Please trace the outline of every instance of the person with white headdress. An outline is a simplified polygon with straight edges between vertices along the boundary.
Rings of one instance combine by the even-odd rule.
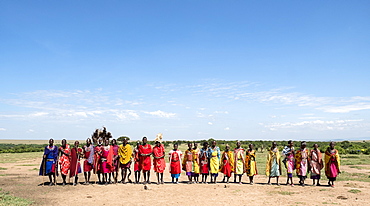
[[[164,184],[163,177],[163,173],[165,169],[166,165],[166,163],[164,159],[165,155],[165,149],[163,144],[162,143],[163,134],[159,133],[154,140],[155,144],[155,145],[153,148],[153,164],[154,172],[156,172],[157,176],[157,184]]]

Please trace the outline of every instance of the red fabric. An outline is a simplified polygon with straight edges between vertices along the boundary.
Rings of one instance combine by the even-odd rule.
[[[84,157],[87,159],[90,155],[91,151],[84,151]]]
[[[118,152],[119,146],[117,145],[113,145],[111,146],[113,149],[113,162],[111,170],[112,168],[112,173],[113,171],[118,172],[119,168],[118,164],[119,160]]]
[[[59,163],[61,167],[61,173],[64,175],[68,175],[68,173],[70,165],[70,160],[69,156],[68,156],[64,154],[62,154],[59,159]],[[70,149],[68,144],[67,143],[66,148],[60,147],[60,150],[67,154],[70,154]]]
[[[108,161],[110,155],[109,154],[111,150],[112,149],[105,149],[105,147],[102,147],[101,159],[100,164],[101,165],[100,170],[101,173],[110,173],[111,171],[111,165],[109,163],[109,159]],[[110,160],[111,163],[113,161],[111,160]],[[112,155],[111,156],[112,158]]]
[[[203,154],[202,156],[201,154],[200,161],[200,173],[203,174],[208,174],[209,172],[208,160],[207,156]]]
[[[84,160],[84,164],[83,166],[84,172],[88,172],[92,170],[93,169],[93,165],[87,162],[89,161],[86,159]],[[91,151],[85,151],[84,154],[85,158],[88,158],[90,155]]]
[[[139,171],[141,170],[139,164],[140,166],[140,162],[139,153],[138,149],[135,149],[134,152],[134,171]]]
[[[84,172],[89,172],[93,169],[93,165],[89,163],[88,164],[88,160],[84,160]]]
[[[101,160],[102,146],[96,146],[94,149],[95,154],[94,163],[94,173],[100,173],[101,169]]]
[[[79,153],[80,154],[82,153],[82,149],[81,148],[77,148],[77,151],[76,148],[72,148],[71,150],[70,161],[70,177],[72,177],[78,174],[79,171],[80,173],[80,161],[79,163],[80,157]]]
[[[110,171],[114,171],[113,159],[114,155],[113,146],[110,146],[110,148],[108,152],[107,159],[107,163],[110,170]]]
[[[201,173],[204,174],[208,174],[209,173],[208,164],[209,163],[201,163],[201,167],[200,170],[201,168]]]
[[[139,162],[135,162],[134,165],[134,171],[136,172],[137,171],[141,171],[139,166]]]
[[[181,165],[180,158],[177,152],[172,152],[171,157],[171,161],[170,165],[171,169],[170,173],[173,174],[177,174],[181,173]]]
[[[163,173],[165,169],[166,164],[164,159],[165,151],[163,144],[161,144],[160,147],[155,146],[153,149],[153,156],[155,157],[159,157],[163,156],[162,158],[158,159],[154,158],[153,161],[154,171],[158,173]]]
[[[228,177],[231,177],[231,167],[229,161],[230,160],[224,159],[223,162],[223,166],[221,172]]]
[[[140,157],[140,163],[139,167],[141,170],[148,171],[151,169],[151,160],[150,156],[143,156],[139,155]],[[151,145],[147,144],[145,146],[141,145],[139,147],[139,154],[150,154],[152,153],[152,149]]]

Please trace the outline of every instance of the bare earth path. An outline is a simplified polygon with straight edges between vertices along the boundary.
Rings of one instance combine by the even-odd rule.
[[[186,184],[186,176],[182,174],[180,180],[185,182],[175,185],[170,183],[170,175],[166,170],[165,175],[166,184],[162,185],[158,185],[152,184],[148,186],[149,190],[145,190],[143,185],[125,184],[109,185],[105,186],[92,184],[93,185],[61,186],[38,186],[43,181],[43,177],[38,176],[38,170],[41,159],[37,158],[34,159],[21,161],[14,163],[2,163],[0,167],[7,168],[6,170],[0,170],[0,187],[3,191],[7,191],[16,196],[33,200],[35,205],[75,205],[83,203],[89,205],[176,205],[240,205],[325,205],[329,204],[342,205],[368,205],[370,201],[370,182],[348,181],[337,182],[335,189],[325,186],[316,187],[312,186],[301,187],[299,186],[292,187],[284,185],[279,186],[273,185],[266,185],[267,178],[263,175],[256,176],[254,185],[247,184],[247,177],[243,178],[244,184],[240,185],[231,183],[232,184],[217,183],[219,184]],[[343,170],[357,170],[354,168],[350,168],[344,165]],[[357,193],[348,192],[353,189],[361,190]],[[153,172],[150,180],[154,181],[156,178]],[[282,177],[279,183],[284,183],[286,178]],[[80,174],[78,178],[82,181],[84,175]],[[305,182],[311,184],[311,179]],[[61,182],[61,177],[58,177],[58,181]],[[217,179],[221,181],[222,175]],[[91,179],[95,181],[95,175]],[[47,179],[45,176],[44,180],[46,183]],[[297,182],[297,178],[293,179]]]

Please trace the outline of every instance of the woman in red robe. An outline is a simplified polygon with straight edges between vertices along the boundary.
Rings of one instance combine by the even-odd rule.
[[[156,145],[153,149],[153,162],[154,170],[157,174],[157,184],[164,184],[163,177],[163,173],[165,169],[166,163],[164,159],[165,153],[165,149],[163,144],[162,144],[158,141],[156,141]]]
[[[59,159],[59,163],[61,167],[60,168],[63,181],[63,183],[61,184],[65,185],[66,183],[66,177],[68,174],[69,169],[70,165],[70,148],[65,139],[63,139],[62,141],[62,145],[63,146],[59,147],[60,156]]]
[[[112,163],[111,171],[113,174],[114,183],[117,183],[118,172],[119,166],[118,164],[119,160],[118,152],[119,146],[118,147],[117,142],[115,138],[114,140],[113,138],[111,147],[113,152]]]
[[[107,138],[104,143],[105,143],[102,150],[101,157],[101,168],[100,172],[103,173],[103,183],[107,184],[110,183],[111,183],[111,173],[113,165],[113,146],[112,148],[109,144],[109,140]]]
[[[82,149],[78,147],[79,145],[79,141],[75,141],[74,146],[71,150],[70,161],[70,178],[74,176],[75,176],[74,180],[73,185],[76,186],[78,182],[78,173],[81,173],[80,158],[82,153]]]
[[[206,184],[208,175],[209,175],[209,164],[208,159],[209,161],[208,150],[208,142],[204,142],[203,144],[203,148],[200,149],[200,153],[199,157],[200,161],[200,172],[202,175],[202,183]]]
[[[83,184],[89,184],[90,179],[91,175],[91,170],[93,169],[94,163],[94,147],[91,142],[91,140],[89,137],[86,141],[86,145],[85,145],[83,150],[85,159],[84,162],[83,167],[84,171],[85,183]]]
[[[140,168],[143,172],[144,180],[144,184],[148,183],[149,185],[150,183],[149,179],[150,179],[151,160],[150,156],[152,155],[152,149],[151,145],[147,144],[147,138],[145,137],[144,136],[142,140],[143,144],[139,146],[139,150],[140,164]]]
[[[178,180],[180,176],[181,172],[182,153],[179,149],[178,151],[178,145],[176,142],[174,145],[174,149],[169,152],[170,170],[171,175],[172,179],[172,183],[174,183],[178,184]],[[176,177],[176,182],[174,182],[174,180]]]
[[[134,168],[135,180],[135,184],[138,184],[140,180],[140,171],[141,173],[140,165],[140,161],[139,150],[140,142],[138,141],[135,148],[133,152],[134,160]]]
[[[98,144],[94,149],[95,156],[94,159],[94,173],[98,175],[98,182],[100,185],[101,181],[101,157],[103,149],[102,143],[102,139],[100,139],[98,140]]]

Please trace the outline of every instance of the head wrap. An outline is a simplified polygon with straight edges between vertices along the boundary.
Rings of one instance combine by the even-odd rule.
[[[159,133],[155,136],[157,137],[153,140],[156,142],[158,142],[162,143],[162,139],[163,137],[162,133]]]

